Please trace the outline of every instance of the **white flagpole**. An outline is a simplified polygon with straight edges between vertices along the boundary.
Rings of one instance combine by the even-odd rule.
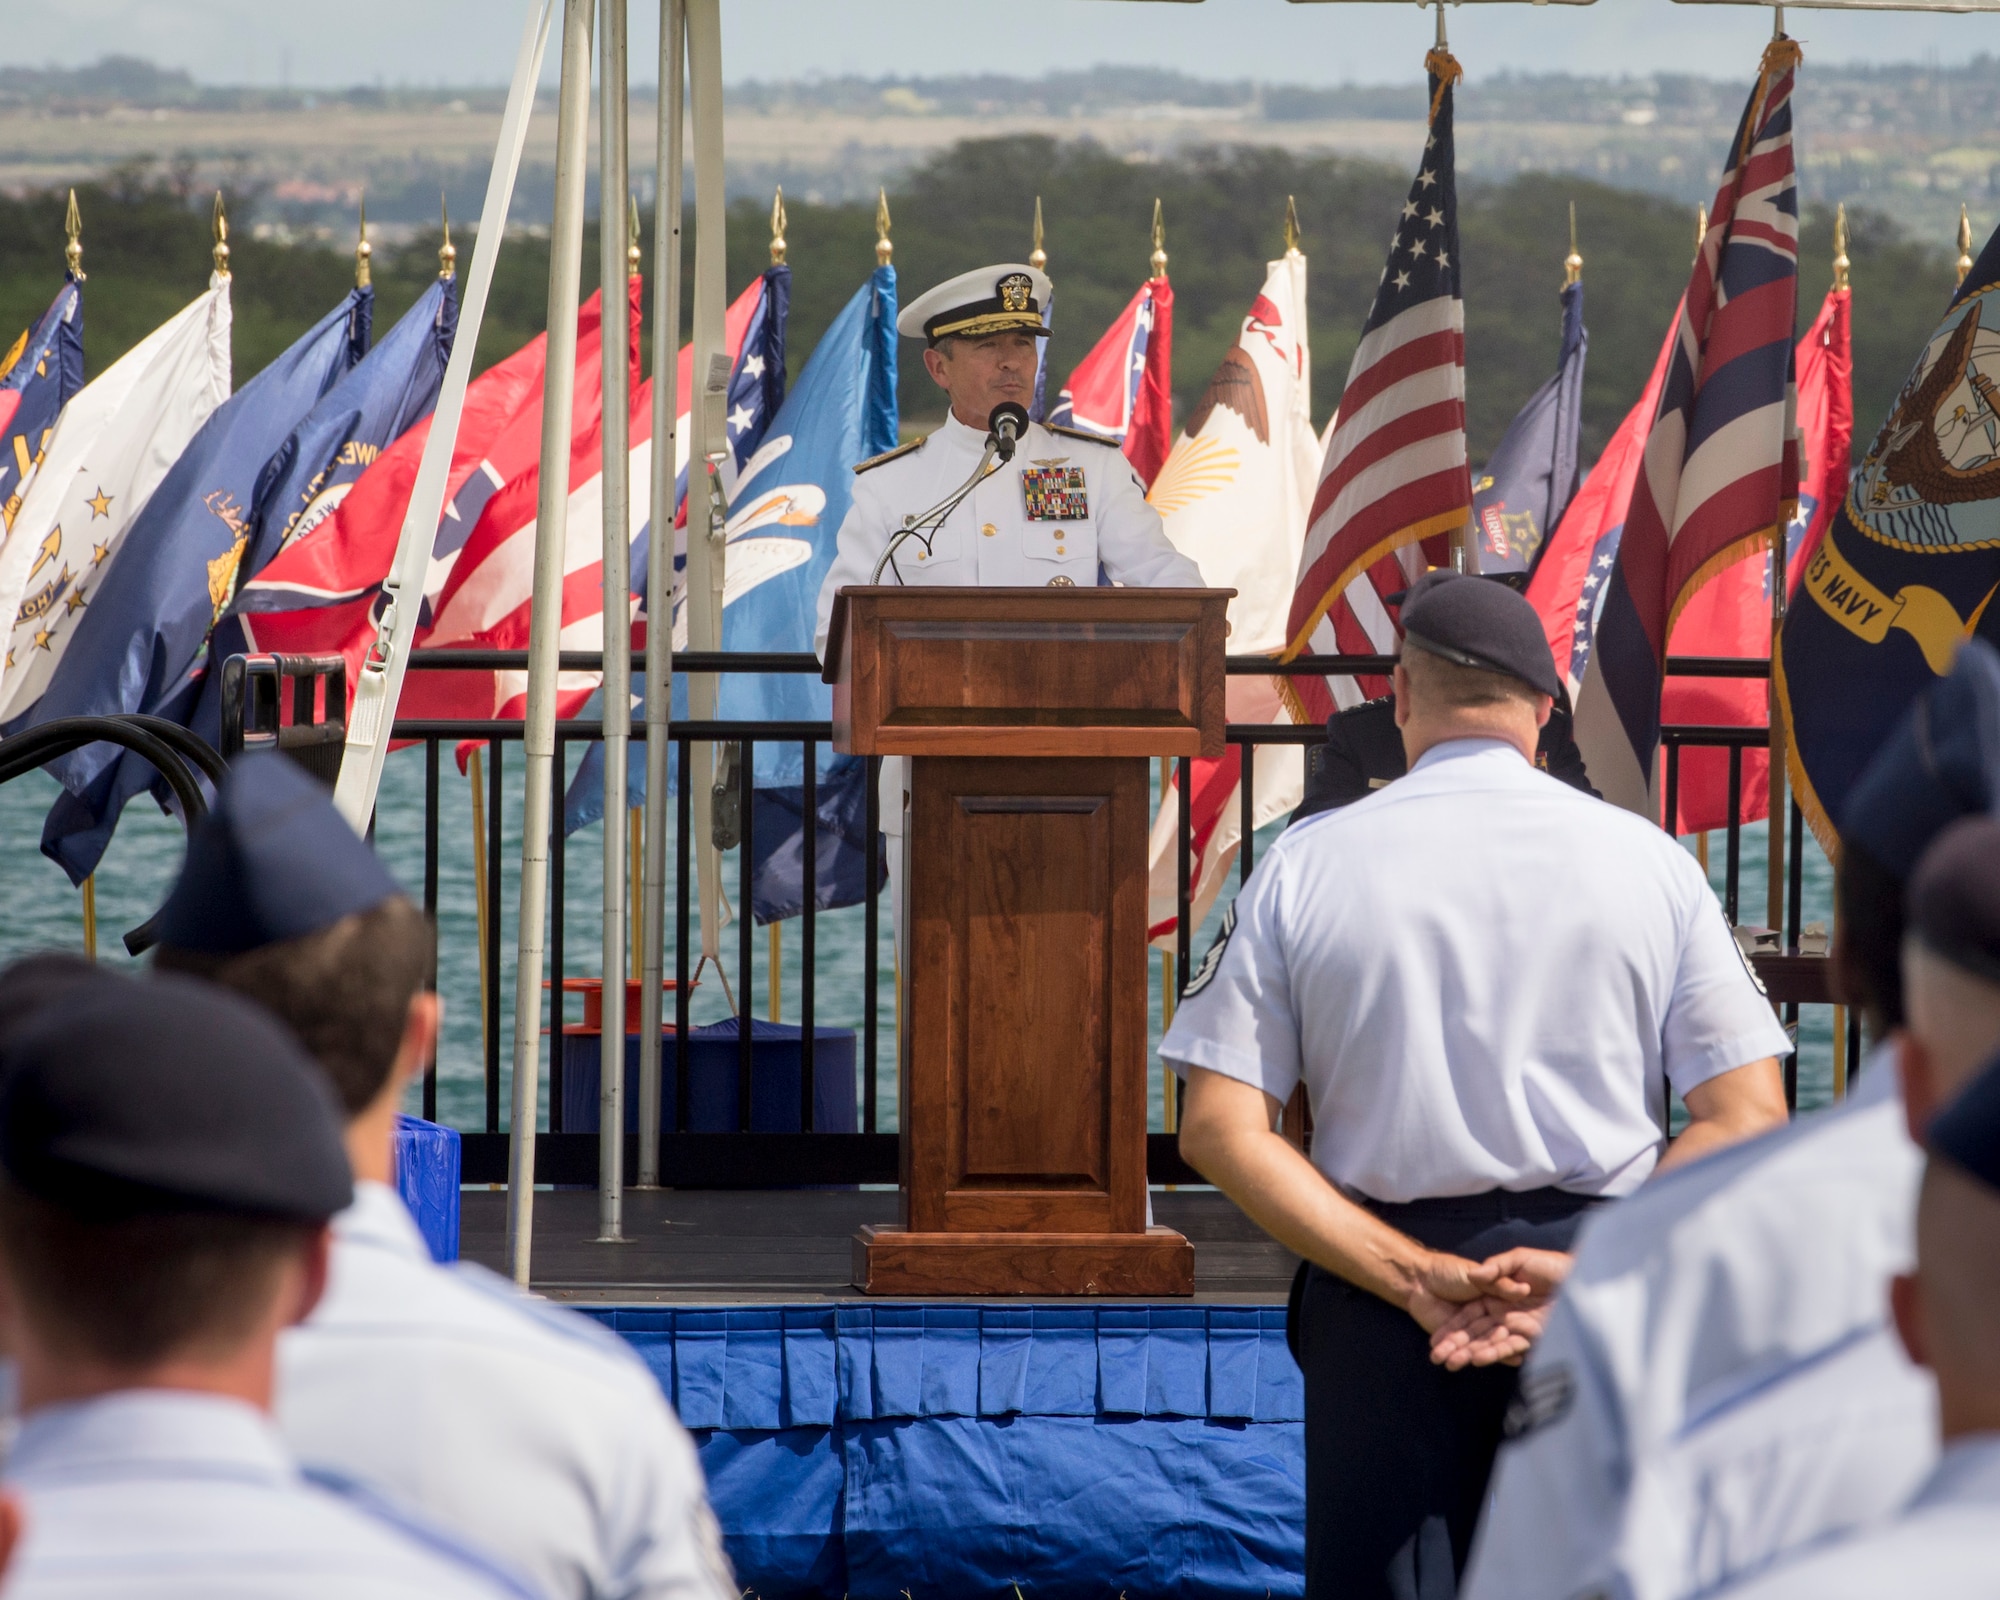
[[[720,0],[687,0],[690,101],[693,115],[696,218],[693,312],[693,385],[688,481],[686,586],[689,648],[696,652],[720,650],[724,557],[718,487],[709,470],[710,458],[728,450],[725,411],[729,371],[725,334],[725,209]],[[694,856],[699,868],[702,960],[719,959],[721,854],[713,847],[711,780],[714,746],[696,745],[684,781],[693,783]],[[714,717],[718,686],[714,675],[698,674],[689,678],[691,716],[697,720]]]
[[[532,0],[521,41],[485,198],[451,354],[399,538],[395,559],[384,587],[385,602],[374,645],[363,662],[356,688],[335,797],[336,806],[357,832],[365,832],[373,810],[443,503],[484,311],[514,189],[554,11],[554,0]]]
[[[638,1185],[658,1186],[662,1090],[661,1050],[673,628],[674,525],[677,471],[678,353],[681,295],[681,217],[683,193],[683,97],[686,26],[684,0],[661,0],[654,248],[653,386],[645,714],[647,727],[642,929],[643,964],[640,1005]]]
[[[630,379],[626,197],[628,193],[627,0],[602,0],[600,52],[600,239],[602,302],[602,532],[604,821],[602,920],[603,978],[600,1042],[600,1110],[599,1242],[622,1242],[626,926],[625,922],[626,832],[618,823],[625,813],[630,719],[629,487]]]
[[[544,392],[524,735],[524,784],[514,1036],[507,1254],[511,1275],[524,1287],[530,1282],[535,1148],[539,1102],[542,1001],[552,805],[555,707],[570,466],[590,88],[593,0],[564,0],[554,212],[552,219]]]

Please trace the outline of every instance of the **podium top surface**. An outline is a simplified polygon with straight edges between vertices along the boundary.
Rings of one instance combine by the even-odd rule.
[[[848,587],[835,597],[824,674],[834,685],[834,744],[843,753],[875,755],[1150,756],[1221,755],[1225,736],[1226,608],[1235,591],[1220,589],[1063,589],[923,586]]]

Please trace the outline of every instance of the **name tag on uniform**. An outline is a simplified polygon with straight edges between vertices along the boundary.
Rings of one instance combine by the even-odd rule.
[[[1062,521],[1087,519],[1089,514],[1084,470],[1078,467],[1055,465],[1023,468],[1020,475],[1026,515],[1029,521]]]

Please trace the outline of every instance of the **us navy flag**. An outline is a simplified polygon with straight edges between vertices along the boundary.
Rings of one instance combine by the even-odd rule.
[[[1849,486],[1847,498],[1798,582],[1773,665],[1791,736],[1790,771],[1801,805],[1823,845],[1831,851],[1850,788],[1918,691],[1949,670],[1960,641],[1975,634],[2000,644],[2000,612],[1992,604],[2000,587],[2000,232],[1996,232],[1953,299]]]

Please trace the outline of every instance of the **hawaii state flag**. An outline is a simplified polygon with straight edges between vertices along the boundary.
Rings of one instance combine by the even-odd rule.
[[[1238,342],[1223,357],[1151,487],[1148,500],[1161,513],[1167,538],[1199,566],[1208,584],[1238,590],[1229,605],[1231,654],[1274,654],[1281,649],[1321,451],[1309,413],[1311,370],[1307,320],[1307,262],[1295,249],[1267,266],[1267,280],[1241,323]],[[1241,747],[1231,746],[1223,758],[1193,760],[1189,794],[1195,862],[1191,882],[1196,927],[1220,892],[1241,843]],[[1149,937],[1170,944],[1177,930],[1177,793],[1168,788],[1150,838]],[[1252,770],[1255,826],[1296,808],[1303,791],[1303,752],[1297,745],[1259,747]],[[1227,717],[1231,723],[1290,722],[1278,681],[1271,678],[1236,676],[1227,681]]]
[[[1789,583],[1793,583],[1821,542],[1847,489],[1852,441],[1850,290],[1838,287],[1828,292],[1819,314],[1796,348],[1799,423],[1803,473],[1798,510],[1787,531]],[[1674,625],[1668,655],[1769,659],[1771,636],[1770,553],[1762,549],[1742,558],[1697,590]],[[1751,727],[1767,725],[1770,694],[1765,680],[1672,677],[1664,685],[1661,713],[1664,724]],[[1727,826],[1728,751],[1690,746],[1682,751],[1678,766],[1677,817],[1669,820],[1675,833],[1686,834]],[[1766,818],[1769,809],[1768,750],[1756,747],[1742,752],[1737,815],[1742,823]]]
[[[1047,417],[1050,424],[1098,434],[1117,443],[1149,490],[1168,457],[1172,436],[1171,361],[1173,294],[1169,280],[1163,276],[1146,281],[1071,375]]]
[[[2000,639],[2000,420],[2000,232],[1996,232],[1957,291],[1800,574],[1774,663],[1774,675],[1790,734],[1788,768],[1804,814],[1830,853],[1852,784],[1917,694],[1950,671],[1960,643],[1973,635],[2000,644]]]
[[[1800,49],[1787,37],[1771,42],[1737,131],[1671,339],[1668,365],[1611,574],[1591,658],[1594,671],[1577,702],[1577,735],[1594,783],[1608,800],[1657,819],[1654,779],[1665,655],[1677,616],[1705,581],[1753,550],[1776,542],[1797,511],[1799,465],[1793,334],[1797,292],[1797,189],[1792,138],[1792,93]]]

